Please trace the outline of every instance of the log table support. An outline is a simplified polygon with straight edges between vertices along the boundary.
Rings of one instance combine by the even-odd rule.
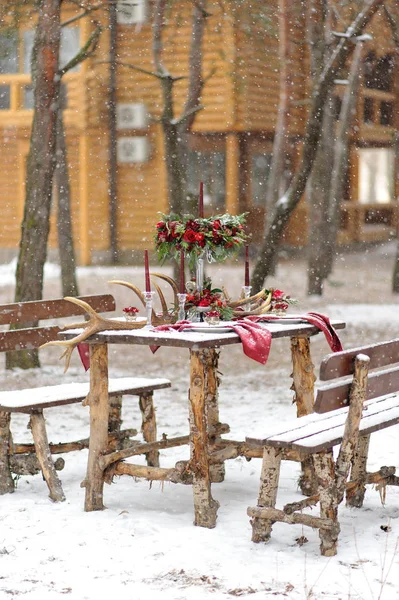
[[[219,413],[218,390],[219,385],[218,370],[218,365],[220,352],[213,349],[209,349],[207,355],[207,386],[206,407],[208,423],[209,445],[215,445],[221,441],[220,435],[215,435],[212,430],[216,431],[220,423]],[[225,473],[225,468],[224,461],[223,459],[218,463],[216,462],[210,466],[210,470],[211,482],[219,483],[224,481]]]
[[[10,448],[12,444],[11,440],[10,421],[11,413],[0,411],[0,495],[14,492],[14,483],[10,469]]]
[[[293,380],[292,389],[295,394],[294,398],[297,408],[297,416],[300,417],[309,414],[313,412],[314,398],[314,383],[316,378],[314,372],[314,366],[311,359],[310,346],[310,342],[309,338],[301,338],[293,337],[291,340],[291,349],[293,368],[292,376]],[[300,477],[299,486],[302,492],[306,496],[311,496],[317,493],[318,488],[315,476],[311,456],[301,463],[302,472]]]
[[[211,497],[211,482],[209,468],[208,432],[206,408],[209,381],[214,381],[213,362],[210,357],[212,350],[205,349],[201,350],[190,349],[190,390],[189,394],[190,414],[190,467],[193,477],[193,491],[195,516],[194,525],[210,528],[216,527],[217,510],[219,506],[218,502]]]
[[[85,511],[104,510],[103,497],[104,479],[100,459],[107,451],[108,439],[109,406],[108,391],[108,353],[107,344],[90,344],[90,392],[84,403],[90,405],[90,432],[89,451],[87,473],[84,485],[86,489],[85,498]]]
[[[141,394],[139,398],[139,405],[142,416],[142,432],[144,440],[149,443],[157,441],[157,432],[155,410],[153,403],[153,392],[147,392]],[[159,451],[154,450],[146,454],[147,466],[159,467]]]
[[[257,508],[275,508],[277,496],[281,461],[281,453],[277,448],[265,447],[263,453],[263,459],[261,473],[261,481]],[[251,522],[252,528],[252,541],[256,543],[269,541],[273,523],[271,519],[266,517],[260,518],[259,514],[256,516],[249,511],[249,516],[253,517]]]

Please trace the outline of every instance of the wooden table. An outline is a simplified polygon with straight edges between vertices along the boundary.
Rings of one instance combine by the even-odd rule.
[[[155,332],[148,328],[128,331],[106,331],[95,334],[86,340],[90,345],[90,392],[87,401],[90,407],[90,437],[87,473],[84,485],[86,489],[85,500],[85,511],[103,510],[103,489],[105,481],[111,481],[114,475],[128,474],[137,477],[144,477],[150,480],[164,480],[193,485],[195,525],[211,528],[215,527],[219,503],[212,498],[210,482],[223,480],[224,459],[246,454],[244,443],[227,441],[224,445],[221,435],[229,429],[219,423],[217,366],[219,354],[218,349],[224,346],[241,343],[240,338],[233,332],[215,334],[187,332]],[[108,344],[120,344],[188,348],[190,356],[189,435],[145,444],[107,454],[108,406]],[[313,411],[315,377],[310,352],[310,337],[321,332],[310,324],[292,324],[270,323],[266,325],[274,338],[290,338],[293,364],[293,384],[298,417]],[[190,461],[181,462],[171,469],[129,464],[121,460],[134,455],[190,443]],[[61,339],[72,339],[79,330],[69,330],[58,334]],[[336,330],[344,328],[346,323],[339,321],[331,321]]]

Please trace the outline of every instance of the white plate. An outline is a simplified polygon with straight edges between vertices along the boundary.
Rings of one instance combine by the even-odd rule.
[[[303,324],[308,322],[304,319],[300,318],[280,318],[278,317],[274,319],[267,320],[267,316],[264,321],[260,322],[266,323],[273,324],[271,323],[288,324]]]
[[[233,331],[233,327],[226,325],[211,325],[204,323],[203,323],[186,330],[186,331],[195,332],[215,334],[216,333],[225,333]]]

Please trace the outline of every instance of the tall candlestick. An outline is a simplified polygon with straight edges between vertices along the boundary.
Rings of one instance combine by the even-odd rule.
[[[248,246],[245,246],[245,280],[244,284],[245,286],[249,286],[250,285],[249,266],[249,250]]]
[[[184,294],[185,292],[185,275],[184,271],[185,267],[184,260],[184,253],[181,249],[180,256],[180,294]]]
[[[200,184],[199,197],[199,218],[204,218],[204,209],[203,190],[203,183],[201,180]]]
[[[148,250],[145,250],[144,254],[145,270],[145,291],[147,292],[151,292],[150,276],[149,271],[149,267]]]

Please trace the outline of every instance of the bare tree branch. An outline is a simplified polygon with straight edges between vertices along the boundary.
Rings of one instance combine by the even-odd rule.
[[[80,3],[74,3],[83,9],[83,12],[70,18],[65,21],[61,23],[61,27],[65,27],[83,18],[92,12],[100,9],[106,7],[104,6],[109,6],[109,2],[103,2],[101,3],[91,7],[85,7]]]
[[[165,24],[165,12],[167,0],[156,0],[154,8],[153,37],[153,58],[155,67],[158,73],[165,75],[168,73],[162,63],[161,58],[162,51],[163,47],[162,42],[162,35]]]
[[[63,68],[58,71],[58,75],[61,77],[66,73],[79,64],[91,56],[95,51],[97,47],[102,30],[102,28],[98,23],[95,30],[94,30],[84,46],[80,50]]]

